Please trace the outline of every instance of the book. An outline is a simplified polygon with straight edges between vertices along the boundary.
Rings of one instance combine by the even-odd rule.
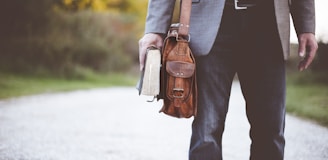
[[[161,58],[161,54],[159,49],[155,48],[149,48],[147,51],[145,60],[145,64],[143,69],[141,73],[140,79],[137,85],[137,89],[139,90],[139,95],[153,96],[157,96],[159,94],[160,90],[160,78]]]

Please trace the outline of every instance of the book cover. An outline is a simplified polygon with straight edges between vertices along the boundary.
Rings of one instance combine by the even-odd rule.
[[[152,48],[147,50],[145,62],[145,66],[141,73],[140,79],[137,85],[137,89],[139,90],[139,95],[153,96],[157,96],[159,94],[160,90],[160,75],[161,59],[161,55],[160,50],[155,48]]]

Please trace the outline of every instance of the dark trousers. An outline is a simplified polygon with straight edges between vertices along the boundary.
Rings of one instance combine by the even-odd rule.
[[[234,10],[232,6],[226,5],[222,19],[219,33],[211,51],[208,55],[204,56],[196,57],[197,65],[197,76],[199,96],[198,105],[198,113],[193,122],[189,158],[191,160],[222,160],[222,138],[228,106],[232,82],[235,75],[237,73],[246,104],[246,112],[251,127],[250,132],[251,142],[250,160],[283,160],[285,141],[284,137],[285,115],[285,63],[278,35],[274,14],[272,2],[245,10]]]

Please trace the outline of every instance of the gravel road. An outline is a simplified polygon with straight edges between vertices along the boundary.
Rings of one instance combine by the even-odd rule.
[[[161,106],[160,102],[147,103],[146,101],[149,97],[138,96],[135,88],[110,88],[78,91],[62,93],[54,93],[23,97],[0,101],[0,160],[187,160],[192,119],[177,119],[158,113]],[[287,115],[286,130],[286,160],[328,160],[328,129],[311,122]],[[250,141],[248,135],[249,126],[245,114],[244,102],[240,90],[239,84],[235,82],[233,86],[229,112],[223,142],[224,160],[248,160]]]

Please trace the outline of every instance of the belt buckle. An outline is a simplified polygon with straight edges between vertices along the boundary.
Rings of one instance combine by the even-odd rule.
[[[239,7],[238,5],[238,1],[240,0],[234,0],[234,6],[236,10],[244,10],[248,8],[246,7]]]

